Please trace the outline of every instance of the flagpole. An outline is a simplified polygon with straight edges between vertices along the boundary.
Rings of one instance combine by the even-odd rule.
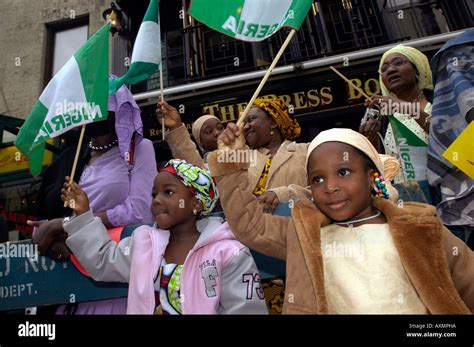
[[[86,124],[82,125],[82,126],[78,144],[76,151],[75,158],[73,164],[69,181],[69,184],[72,184],[74,176],[76,171],[78,159],[79,158],[80,150],[81,149],[84,136],[86,127]],[[68,201],[67,199],[64,203],[64,207],[68,207]],[[69,194],[71,187],[69,186],[67,193]]]
[[[289,43],[296,32],[296,30],[292,29],[274,59],[260,83],[246,107],[243,113],[240,114],[237,122],[237,126],[241,126],[252,106],[272,72]]]
[[[163,75],[163,59],[162,52],[161,37],[160,38],[160,64],[159,68],[160,82],[160,98],[162,104],[164,101],[164,94]],[[165,141],[165,130],[166,132],[165,125],[165,120],[163,117],[162,122],[162,140]],[[161,21],[160,17],[161,17],[160,13],[158,13],[158,18],[160,26],[161,26]],[[160,31],[160,36],[161,36],[161,32]]]
[[[162,63],[162,59],[160,59],[160,95],[161,103],[165,102],[164,101],[163,88],[163,82]],[[162,122],[162,139],[165,140],[165,121],[163,117]]]

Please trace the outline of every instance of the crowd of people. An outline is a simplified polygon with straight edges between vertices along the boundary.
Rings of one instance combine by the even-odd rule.
[[[412,47],[397,45],[383,54],[379,68],[381,93],[366,100],[367,111],[358,131],[336,128],[321,132],[309,143],[295,143],[301,132],[300,126],[284,101],[274,98],[257,98],[241,127],[233,123],[224,124],[215,116],[203,115],[193,123],[191,138],[176,108],[164,101],[157,104],[156,117],[168,129],[165,137],[174,158],[158,169],[151,141],[143,138],[140,111],[127,87],[123,87],[109,99],[108,120],[87,126],[90,142],[83,148],[78,171],[71,184],[67,176],[72,165],[72,151],[67,151],[45,172],[39,195],[39,212],[33,239],[42,252],[60,261],[74,256],[95,280],[129,283],[128,298],[61,306],[57,314],[227,314],[307,313],[312,314],[392,313],[399,314],[466,314],[474,312],[474,260],[472,231],[474,226],[473,183],[467,175],[443,158],[442,154],[468,125],[474,114],[474,29],[470,29],[444,45],[430,63],[423,53]],[[406,182],[407,176],[400,164],[399,140],[391,124],[394,120],[402,124],[426,149],[417,152],[414,177],[430,204],[400,201],[394,183]],[[286,261],[286,276],[263,281],[249,249]],[[110,239],[106,228],[143,223],[132,235],[117,242]],[[291,216],[276,216],[274,212],[279,203],[291,203]],[[253,160],[224,160],[231,151],[248,154]],[[403,102],[416,106],[404,113]]]

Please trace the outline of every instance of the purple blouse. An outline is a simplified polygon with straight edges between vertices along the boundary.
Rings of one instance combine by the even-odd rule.
[[[99,157],[90,165],[86,165],[81,176],[79,184],[89,197],[90,205],[94,213],[106,211],[109,220],[114,226],[129,225],[154,222],[150,209],[152,198],[151,194],[154,180],[157,174],[157,168],[154,149],[151,140],[143,139],[135,148],[133,168],[128,166],[126,161],[121,155],[118,147],[114,147]],[[127,298],[112,299],[80,303],[75,314],[81,315],[90,314],[126,314]],[[61,305],[57,310],[57,314],[64,314],[65,306]]]
[[[113,226],[130,225],[144,223],[152,223],[153,219],[150,209],[152,199],[151,194],[154,180],[157,174],[155,155],[152,142],[144,138],[135,148],[135,158],[133,167],[129,168],[126,161],[120,154],[118,147],[114,147],[99,157],[90,165],[86,165],[81,176],[79,184],[89,197],[90,205],[94,213],[106,211],[109,220]]]

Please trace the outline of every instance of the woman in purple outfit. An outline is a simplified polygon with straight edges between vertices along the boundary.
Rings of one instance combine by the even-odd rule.
[[[83,148],[75,178],[89,197],[92,207],[105,226],[112,227],[154,222],[149,209],[154,178],[157,173],[155,154],[152,142],[143,138],[143,126],[140,115],[140,110],[129,90],[124,85],[113,95],[109,97],[108,107],[109,113],[107,120],[87,125],[86,132],[92,140]],[[72,215],[70,208],[64,208],[59,194],[66,176],[70,175],[75,149],[71,148],[63,153],[45,172],[38,195],[38,221],[28,223],[36,227],[32,241],[38,244],[41,254],[46,254],[58,261],[69,259],[70,253],[65,243],[66,236],[62,226],[63,218]],[[77,305],[65,305],[58,308],[57,314],[126,314],[126,299],[116,299],[81,303]]]

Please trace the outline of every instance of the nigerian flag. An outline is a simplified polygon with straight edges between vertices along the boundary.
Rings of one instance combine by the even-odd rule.
[[[300,27],[308,11],[312,4],[313,0],[192,0],[191,6],[189,12],[191,16],[215,30],[240,40],[247,41],[260,41],[269,37],[283,27],[290,27],[296,29]]]
[[[414,180],[421,181],[427,179],[427,166],[428,144],[426,143],[399,120],[398,120],[396,116],[389,116],[390,125],[391,125],[399,154],[401,168],[407,180]]]
[[[47,85],[20,130],[15,141],[16,147],[29,159],[30,171],[35,176],[41,172],[45,143],[48,139],[56,137],[75,127],[97,121],[107,119],[108,87],[108,70],[109,58],[108,54],[110,22],[93,35],[66,63]]]
[[[156,72],[159,68],[161,57],[161,45],[159,11],[159,0],[151,0],[139,29],[133,49],[130,68],[126,74],[118,78],[110,80],[109,85],[109,94],[114,94],[124,83],[132,85],[140,82],[148,78]]]

